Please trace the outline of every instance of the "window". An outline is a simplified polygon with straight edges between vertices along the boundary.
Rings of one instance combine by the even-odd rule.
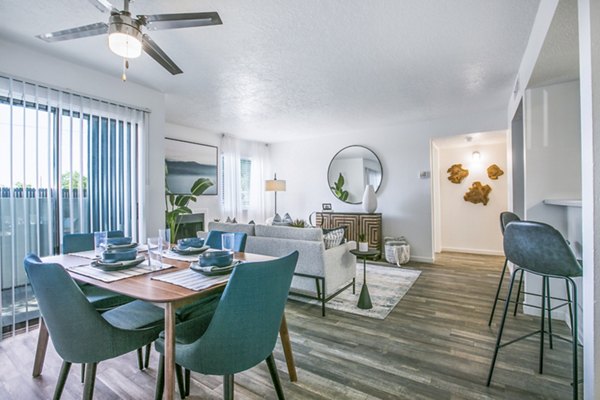
[[[22,264],[23,257],[30,252],[43,256],[60,252],[60,244],[65,233],[85,232],[121,229],[135,239],[139,233],[135,216],[139,199],[137,187],[139,138],[145,118],[143,112],[55,89],[0,76],[0,289],[0,323],[3,334],[12,333],[22,325],[27,330],[29,320],[38,316],[37,306],[32,296]]]

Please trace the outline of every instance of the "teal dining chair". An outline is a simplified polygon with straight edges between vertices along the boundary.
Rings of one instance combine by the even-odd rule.
[[[213,230],[209,231],[205,240],[205,244],[211,248],[216,249],[222,249],[222,235],[226,233],[234,233],[234,251],[239,252],[244,252],[247,238],[247,234],[242,232],[228,232],[222,231]]]
[[[186,394],[189,394],[190,380],[190,371],[211,375],[224,375],[224,398],[228,400],[234,397],[234,374],[250,369],[261,362],[266,361],[278,398],[285,399],[272,353],[275,345],[298,256],[296,251],[287,256],[269,261],[242,263],[235,268],[226,286],[222,296],[215,310],[176,326],[175,363],[186,369]],[[159,361],[159,373],[157,379],[156,399],[162,398],[164,387],[164,339],[160,338],[155,342],[155,347],[161,355]]]
[[[184,321],[192,319],[202,315],[207,312],[214,311],[221,295],[221,292],[200,300],[190,305],[179,308],[176,312],[177,319],[180,321]],[[234,252],[244,252],[246,244],[247,234],[242,232],[229,232],[212,230],[209,231],[205,240],[205,244],[211,248],[216,249],[221,249],[222,247],[221,235],[227,233],[234,233]]]
[[[136,300],[102,313],[98,312],[85,296],[79,287],[59,263],[43,263],[35,254],[29,254],[24,261],[25,270],[56,351],[63,360],[59,377],[54,394],[54,399],[60,399],[72,363],[86,364],[86,371],[83,399],[89,399],[93,397],[96,369],[99,362],[119,356],[142,347],[154,341],[163,327],[163,311],[159,308],[143,301]]]

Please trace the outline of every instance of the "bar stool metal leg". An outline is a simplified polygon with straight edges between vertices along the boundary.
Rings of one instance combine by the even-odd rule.
[[[510,302],[506,301],[504,307],[503,313],[498,332],[497,337],[496,343],[493,356],[492,361],[488,375],[486,386],[490,386],[494,368],[500,346],[501,340],[506,318],[508,311]],[[512,289],[513,291],[514,282],[518,269],[516,269],[512,275],[507,296],[507,298],[511,298]]]
[[[522,287],[524,270],[520,270],[521,272],[521,274],[518,287],[516,300],[515,303],[514,311],[513,315],[516,316],[519,303],[520,296]],[[512,273],[515,274],[516,274],[517,271],[516,270]]]
[[[544,340],[545,318],[545,307],[546,301],[545,303],[546,291],[546,281],[545,276],[542,280],[541,315],[540,341],[539,369],[539,373],[542,374],[543,372],[543,356]]]
[[[571,329],[573,329],[573,311],[571,298],[571,294],[569,284],[570,283],[566,280],[565,279],[566,291],[568,304],[569,314],[571,325]]]
[[[488,326],[492,326],[491,325],[495,311],[499,297],[507,266],[508,260],[505,258],[504,264],[502,270],[499,281],[493,305],[488,323]]]
[[[551,303],[550,284],[549,277],[543,277],[546,281],[546,288],[547,294],[546,292],[547,309],[548,327],[548,331],[549,345],[550,349],[553,349],[552,325],[551,311],[552,313]]]

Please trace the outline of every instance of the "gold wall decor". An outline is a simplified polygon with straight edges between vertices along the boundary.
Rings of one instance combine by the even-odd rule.
[[[498,165],[494,164],[491,164],[487,169],[487,173],[489,178],[493,180],[497,180],[498,178],[504,174],[504,172]]]
[[[484,207],[489,201],[489,194],[492,190],[490,186],[486,184],[487,185],[482,185],[480,181],[475,181],[463,197],[465,201],[473,202],[474,204],[483,203]]]
[[[447,171],[448,174],[449,172],[448,180],[453,183],[457,184],[461,183],[463,179],[467,177],[469,173],[468,169],[466,169],[462,168],[462,164],[453,164]]]

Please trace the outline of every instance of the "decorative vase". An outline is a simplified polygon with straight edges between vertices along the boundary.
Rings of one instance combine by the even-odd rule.
[[[377,208],[377,200],[374,189],[372,185],[366,185],[365,190],[363,195],[362,204],[364,211],[368,213],[374,213]]]
[[[368,247],[368,242],[359,242],[358,245],[358,250],[361,252],[367,252],[369,250]]]

